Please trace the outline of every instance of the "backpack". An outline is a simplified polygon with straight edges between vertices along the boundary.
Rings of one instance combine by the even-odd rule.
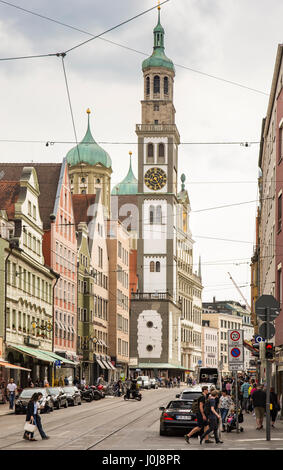
[[[194,399],[192,403],[192,405],[191,409],[194,414],[197,414],[199,411],[199,399]]]

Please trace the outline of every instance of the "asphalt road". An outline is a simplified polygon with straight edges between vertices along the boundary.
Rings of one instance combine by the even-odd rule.
[[[133,400],[125,401],[121,398],[106,397],[105,399],[88,403],[83,402],[82,406],[70,407],[42,415],[42,421],[45,432],[50,436],[50,440],[41,440],[37,431],[35,434],[36,442],[29,442],[22,439],[25,415],[13,415],[0,416],[0,450],[134,450],[138,449],[147,450],[211,450],[215,449],[236,450],[246,449],[253,450],[283,450],[283,421],[277,422],[277,429],[272,430],[271,441],[265,441],[265,431],[255,431],[255,418],[247,414],[243,424],[244,432],[238,434],[234,431],[228,434],[222,434],[223,444],[216,444],[200,445],[197,438],[191,439],[191,445],[185,442],[182,434],[177,436],[159,436],[159,419],[160,415],[159,406],[166,405],[181,389],[161,389],[155,390],[142,390],[143,398],[141,403]]]

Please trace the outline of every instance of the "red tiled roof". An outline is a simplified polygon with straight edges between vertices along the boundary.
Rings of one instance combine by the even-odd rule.
[[[1,181],[19,181],[24,167],[31,167],[35,168],[37,175],[39,186],[40,195],[39,198],[39,204],[40,214],[43,224],[43,228],[46,230],[50,228],[50,214],[53,212],[55,201],[62,163],[40,163],[29,162],[25,163],[1,163],[1,169],[4,173]]]
[[[12,219],[14,218],[15,208],[15,202],[16,204],[21,189],[20,184],[20,183],[13,181],[5,182],[7,181],[0,181],[0,210],[6,210],[8,218],[8,219]]]
[[[73,207],[76,227],[80,222],[84,222],[88,223],[92,220],[93,216],[91,215],[87,215],[88,209],[91,205],[95,204],[96,195],[94,194],[72,194]]]

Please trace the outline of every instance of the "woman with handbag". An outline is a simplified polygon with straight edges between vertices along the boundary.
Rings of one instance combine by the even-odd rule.
[[[33,437],[36,426],[37,405],[39,393],[34,393],[28,403],[27,407],[26,422],[24,428],[25,432],[24,433],[23,438],[27,440],[35,441],[34,437]]]

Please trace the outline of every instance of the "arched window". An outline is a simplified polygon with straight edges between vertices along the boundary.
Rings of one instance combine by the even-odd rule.
[[[150,264],[150,272],[154,272],[155,270],[155,265],[154,261],[151,261]]]
[[[150,224],[153,224],[154,222],[154,214],[155,210],[154,206],[150,206],[149,211],[149,218]]]
[[[147,161],[149,162],[153,162],[154,158],[154,147],[152,143],[149,143],[147,147]]]
[[[160,272],[160,262],[157,261],[156,264],[156,272]]]
[[[154,75],[154,93],[160,93],[160,78],[157,74],[155,77]]]
[[[148,75],[146,78],[146,94],[149,95],[150,93],[150,78]]]
[[[165,156],[165,147],[163,143],[160,143],[158,146],[158,159],[159,163],[164,162]]]
[[[164,94],[167,95],[168,95],[169,85],[168,77],[164,77]]]
[[[161,206],[157,206],[156,209],[156,222],[157,224],[161,224],[162,222],[162,210]]]

